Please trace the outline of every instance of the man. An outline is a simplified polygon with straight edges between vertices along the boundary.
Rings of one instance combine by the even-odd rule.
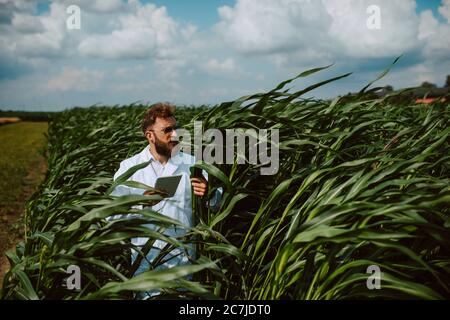
[[[177,220],[187,226],[192,226],[192,216],[191,185],[195,195],[202,197],[207,193],[207,182],[205,178],[191,178],[189,169],[196,162],[194,157],[179,151],[178,141],[176,141],[177,133],[177,125],[173,106],[166,103],[158,103],[151,106],[146,113],[142,122],[142,130],[149,144],[139,153],[121,162],[119,170],[113,175],[115,180],[133,166],[149,161],[149,165],[135,172],[129,179],[154,187],[157,178],[163,176],[182,175],[178,187],[174,196],[160,201],[151,202],[152,210]],[[136,271],[135,275],[147,271],[150,267],[148,261],[152,262],[158,255],[160,250],[167,244],[163,241],[156,240],[152,249]],[[170,252],[173,258],[158,267],[160,268],[168,268],[189,263],[188,258],[184,253],[177,249]],[[152,192],[120,185],[114,190],[113,195],[118,196],[130,194],[142,194],[151,195]],[[184,231],[179,228],[171,228],[163,233],[172,237],[182,236]],[[147,238],[135,238],[131,243],[142,248],[148,240]],[[154,291],[138,296],[142,298],[147,298],[159,292]],[[137,257],[137,252],[133,250],[132,261],[134,262]],[[149,229],[156,227],[148,224]],[[190,255],[194,254],[191,249]]]

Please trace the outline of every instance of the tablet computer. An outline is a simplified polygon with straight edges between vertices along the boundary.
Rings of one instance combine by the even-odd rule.
[[[155,185],[155,189],[162,190],[166,192],[168,194],[167,197],[173,197],[176,192],[177,189],[182,176],[183,175],[175,175],[173,176],[169,176],[161,177],[157,178]]]

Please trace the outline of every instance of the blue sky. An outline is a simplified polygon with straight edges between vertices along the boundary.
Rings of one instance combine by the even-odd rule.
[[[188,1],[172,0],[70,0],[47,1],[5,0],[0,5],[0,109],[27,110],[59,110],[75,106],[88,106],[94,104],[126,104],[137,101],[145,103],[168,101],[178,104],[214,104],[235,99],[243,95],[270,90],[278,83],[307,69],[334,63],[333,67],[312,77],[296,81],[292,90],[347,72],[353,72],[352,76],[314,91],[310,95],[327,98],[359,89],[376,77],[398,56],[403,54],[403,58],[379,84],[390,84],[397,88],[419,85],[425,80],[442,85],[450,71],[450,0],[192,0]],[[66,23],[70,15],[66,10],[73,3],[80,8],[80,29],[69,30]],[[368,9],[372,5],[379,9],[379,15]]]
[[[219,19],[217,8],[224,5],[232,6],[235,2],[232,0],[191,0],[187,1],[173,0],[166,0],[148,1],[146,0],[141,3],[153,3],[159,6],[165,6],[170,14],[175,18],[184,21],[188,21],[196,24],[200,28],[206,28],[211,26],[216,23]]]
[[[417,3],[417,12],[419,13],[425,10],[432,10],[435,16],[442,22],[444,22],[444,18],[438,13],[438,7],[440,6],[441,2],[441,0],[418,0]]]
[[[187,1],[179,0],[158,0],[154,1],[144,0],[140,2],[144,4],[152,3],[161,6],[165,6],[173,17],[182,21],[189,21],[195,24],[201,28],[208,27],[214,24],[218,21],[219,17],[217,10],[218,6],[229,5],[233,5],[235,0],[191,0]],[[37,4],[38,8],[38,13],[42,13],[49,10],[51,1],[43,1]]]

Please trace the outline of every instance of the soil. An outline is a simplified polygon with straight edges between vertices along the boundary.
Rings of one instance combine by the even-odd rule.
[[[16,245],[23,239],[24,229],[23,218],[27,199],[36,191],[39,184],[44,178],[47,167],[45,158],[43,156],[39,156],[36,163],[33,164],[29,170],[27,176],[23,178],[21,192],[21,198],[24,202],[16,202],[12,204],[8,204],[8,208],[4,207],[0,203],[0,288],[2,287],[3,279],[10,266],[9,262],[5,254],[8,250],[15,249]]]

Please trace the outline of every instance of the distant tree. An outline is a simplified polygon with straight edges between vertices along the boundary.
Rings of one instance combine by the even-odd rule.
[[[384,87],[384,90],[388,92],[390,92],[394,91],[394,90],[393,86],[389,85],[388,85]]]
[[[421,86],[421,87],[428,88],[437,88],[437,85],[426,81],[422,83]]]
[[[450,88],[450,75],[447,75],[446,82],[444,87],[449,88]]]

